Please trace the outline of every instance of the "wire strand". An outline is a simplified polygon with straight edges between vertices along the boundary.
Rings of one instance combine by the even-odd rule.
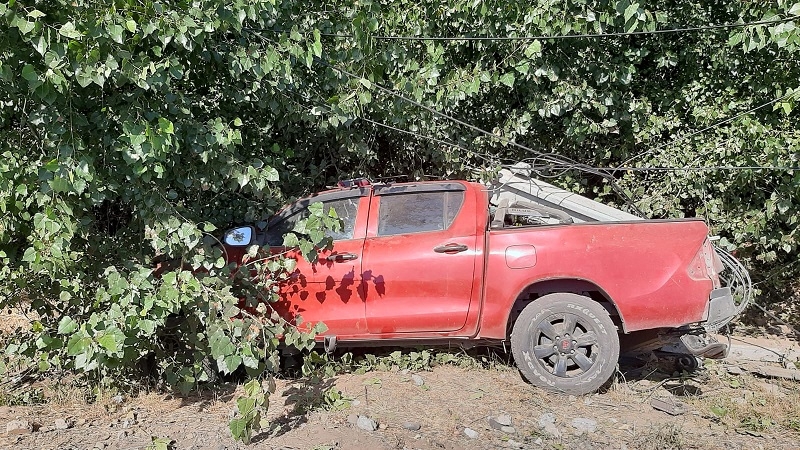
[[[699,32],[722,29],[739,28],[754,26],[776,24],[790,21],[800,17],[795,15],[784,18],[737,23],[731,23],[691,27],[685,26],[677,28],[628,32],[598,33],[555,35],[503,36],[426,36],[392,35],[369,35],[370,38],[377,40],[429,41],[518,41],[599,38],[606,38],[677,33]],[[355,39],[355,34],[320,33],[321,36],[340,39]],[[278,33],[284,33],[289,31],[280,29],[268,29],[248,28],[248,30]]]
[[[638,167],[618,166],[616,167],[597,167],[598,169],[618,171],[650,172],[681,171],[728,171],[763,170],[786,171],[800,171],[800,167],[772,166],[715,166],[693,167]]]

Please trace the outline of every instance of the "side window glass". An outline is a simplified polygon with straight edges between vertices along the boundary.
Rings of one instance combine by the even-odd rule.
[[[464,197],[464,191],[449,191],[445,192],[426,192],[380,196],[380,202],[378,224],[378,236],[388,236],[402,234],[445,230],[450,227],[463,203]]]
[[[337,216],[342,222],[342,226],[340,230],[336,231],[330,230],[328,233],[334,241],[341,240],[352,239],[354,234],[355,222],[357,217],[359,198],[350,198],[323,202],[323,209],[326,215],[332,208]],[[271,225],[266,233],[266,243],[270,246],[282,246],[285,235],[293,230],[298,222],[308,217],[309,213],[308,208],[303,208],[279,222]]]
[[[329,231],[329,235],[334,241],[351,239],[353,238],[355,225],[358,209],[359,198],[349,198],[322,203],[324,206],[324,211],[327,215],[332,208],[335,211],[336,215],[341,221],[341,229],[338,231]]]

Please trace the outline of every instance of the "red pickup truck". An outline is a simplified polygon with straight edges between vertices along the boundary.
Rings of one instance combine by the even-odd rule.
[[[620,355],[620,336],[642,330],[676,330],[691,354],[722,358],[727,353],[724,344],[705,342],[703,324],[727,321],[738,311],[730,288],[722,285],[719,274],[726,267],[710,243],[706,223],[698,219],[604,222],[576,221],[566,212],[536,203],[519,202],[490,205],[486,186],[462,180],[395,184],[357,184],[316,194],[290,205],[268,221],[264,230],[243,226],[228,232],[223,239],[231,255],[241,255],[243,247],[254,244],[282,247],[283,238],[306,213],[309,203],[322,202],[326,211],[333,207],[344,226],[332,236],[333,248],[322,252],[314,265],[297,256],[298,266],[274,307],[288,321],[300,315],[304,322],[324,322],[329,329],[322,337],[328,350],[336,346],[431,344],[444,343],[493,344],[509,342],[519,369],[531,383],[555,391],[581,395],[598,389],[612,377]]]

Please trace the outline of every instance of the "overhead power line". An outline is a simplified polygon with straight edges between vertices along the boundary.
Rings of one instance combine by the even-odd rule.
[[[768,25],[786,22],[800,18],[800,14],[784,18],[746,22],[699,26],[691,27],[687,26],[658,30],[623,32],[553,35],[500,36],[424,36],[402,35],[369,35],[370,39],[381,40],[412,41],[518,41],[541,40],[576,39],[591,38],[606,38],[678,33],[700,32],[721,29],[743,28],[750,26]],[[339,39],[355,39],[355,34],[319,33],[322,36]],[[289,30],[276,29],[246,28],[247,30],[277,33],[285,33]]]
[[[746,171],[759,170],[782,171],[800,171],[800,167],[770,166],[712,166],[690,167],[628,167],[621,166],[617,167],[607,167],[606,170],[623,171],[650,172],[663,172],[686,171]]]

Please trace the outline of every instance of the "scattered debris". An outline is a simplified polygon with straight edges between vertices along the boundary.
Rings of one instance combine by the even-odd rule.
[[[592,433],[596,431],[597,427],[597,421],[587,418],[574,418],[571,424],[580,434],[587,433]]]
[[[552,413],[544,413],[539,417],[538,422],[539,425],[545,433],[553,437],[558,438],[561,436],[561,433],[555,425],[555,415]]]
[[[687,406],[683,403],[679,401],[673,399],[653,398],[650,403],[653,408],[657,410],[665,412],[671,415],[680,415],[685,414],[688,410]]]
[[[26,420],[12,420],[7,423],[6,428],[6,435],[17,435],[28,434],[33,431],[33,426]]]
[[[524,443],[518,442],[510,438],[507,442],[507,446],[510,448],[520,449],[524,448]]]
[[[777,385],[764,382],[755,382],[755,385],[760,387],[763,391],[773,396],[781,398],[786,397],[786,394],[783,388]]]
[[[68,429],[72,427],[72,422],[62,418],[59,418],[55,420],[54,425],[54,429],[59,430],[63,430]]]
[[[505,433],[510,434],[516,434],[516,429],[512,426],[512,416],[504,414],[493,417],[489,417],[488,421],[489,425],[492,429],[499,430]]]
[[[379,428],[377,422],[368,417],[364,416],[358,416],[356,426],[360,429],[367,431],[375,431]]]
[[[493,420],[499,424],[503,426],[511,426],[512,424],[512,418],[510,415],[504,414],[503,415],[499,415],[494,417]]]
[[[774,378],[778,378],[791,380],[796,381],[800,381],[800,370],[792,369],[787,369],[762,365],[754,368],[752,372],[763,377]]]
[[[737,366],[727,366],[726,369],[727,373],[736,376],[743,375],[744,371],[741,367]]]

